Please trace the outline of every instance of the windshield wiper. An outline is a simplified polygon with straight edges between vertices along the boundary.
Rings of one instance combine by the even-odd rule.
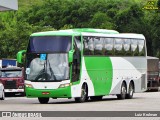
[[[39,73],[35,79],[35,81],[38,81],[42,80],[42,82],[45,78],[46,80],[46,69],[45,65],[46,63],[44,61],[44,67]]]
[[[51,79],[52,77],[53,75],[54,80],[57,80],[51,67],[49,60],[48,61],[49,65],[49,69],[51,73]]]

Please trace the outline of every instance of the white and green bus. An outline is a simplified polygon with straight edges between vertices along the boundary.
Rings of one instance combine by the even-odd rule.
[[[26,96],[30,98],[37,97],[40,103],[48,103],[50,98],[56,99],[57,98],[75,98],[75,102],[84,102],[89,99],[94,100],[101,100],[103,96],[108,95],[117,95],[118,99],[132,98],[134,92],[144,92],[147,88],[147,61],[146,57],[147,55],[145,37],[140,34],[119,33],[113,30],[87,29],[74,29],[68,30],[53,31],[34,33],[30,36],[30,38],[27,50],[20,51],[17,55],[17,61],[22,64],[23,55],[26,51],[25,57],[25,88]]]

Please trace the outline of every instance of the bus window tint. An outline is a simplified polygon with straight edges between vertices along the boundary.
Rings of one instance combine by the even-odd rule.
[[[84,40],[84,55],[93,55],[94,53],[94,41],[92,37],[85,37],[83,38]]]
[[[114,53],[114,47],[113,49],[114,43],[113,38],[103,38],[104,40],[104,47],[105,55],[113,55]]]
[[[115,47],[115,54],[116,56],[120,56],[121,54],[121,57],[124,53],[123,49],[124,51],[123,43],[123,39],[119,38],[115,38],[114,49]]]
[[[90,51],[90,54],[93,55],[94,53],[94,42],[93,38],[90,38],[88,42],[88,47]]]
[[[84,45],[84,55],[89,55],[88,40],[87,37],[83,37]]]
[[[75,37],[74,48],[75,46],[75,51],[73,56],[72,69],[72,82],[78,81],[79,79],[80,74],[80,70],[81,56],[81,42],[80,35],[79,37]]]
[[[138,56],[138,51],[139,53],[138,47],[138,43],[137,39],[131,39],[131,46],[132,56]]]
[[[76,37],[75,38],[75,45],[77,48],[77,49],[81,51],[81,41],[80,36]]]
[[[103,44],[103,39],[96,37],[94,37],[94,54],[97,55],[103,55],[103,50],[102,52]]]
[[[145,55],[144,44],[144,40],[138,40],[139,53],[139,56],[144,56]]]
[[[124,52],[125,56],[130,56],[131,54],[131,43],[130,39],[124,39],[124,43],[123,43],[125,54]]]
[[[72,40],[71,36],[34,36],[36,37],[31,37],[30,40],[28,48],[28,50],[26,51],[34,53],[50,52],[60,52],[58,53],[62,52],[61,53],[67,52],[71,49],[71,45],[72,41],[70,40]]]

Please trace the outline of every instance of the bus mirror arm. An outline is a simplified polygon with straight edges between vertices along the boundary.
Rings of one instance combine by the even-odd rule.
[[[72,63],[73,62],[73,58],[74,50],[70,50],[68,54],[68,59],[69,63]]]
[[[21,64],[23,64],[24,55],[26,52],[26,50],[22,50],[18,52],[17,55],[17,62]]]

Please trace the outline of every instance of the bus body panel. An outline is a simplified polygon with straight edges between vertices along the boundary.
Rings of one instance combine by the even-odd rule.
[[[27,88],[25,89],[26,93],[26,96],[30,98],[37,97],[43,97],[58,98],[71,98],[72,97],[71,94],[71,87],[64,87],[66,88],[51,89],[41,89]]]
[[[127,88],[129,88],[129,84],[131,80],[133,80],[135,88],[135,92],[139,92],[147,90],[146,89],[146,80],[143,81],[143,79],[146,79],[146,73],[147,69],[146,58],[144,57],[139,57],[135,58],[131,57],[111,57],[111,59],[113,67],[113,79],[111,91],[110,95],[111,94],[116,94],[120,92],[121,83],[124,81],[127,83]]]
[[[90,79],[91,79],[94,86],[94,91],[96,96],[105,95],[109,94],[110,92],[111,87],[112,83],[112,73],[113,73],[112,69],[112,65],[111,61],[109,57],[84,57],[85,61],[86,68],[87,72],[90,77]]]
[[[81,43],[80,41],[81,46],[80,51],[81,55],[80,70],[80,75],[78,79],[77,77],[77,80],[73,82],[72,75],[72,64],[74,63],[69,63],[70,71],[70,80],[55,81],[49,82],[36,82],[25,80],[25,84],[31,85],[31,87],[26,87],[25,89],[27,98],[28,97],[40,97],[63,98],[69,98],[73,97],[74,98],[81,97],[83,83],[87,85],[87,92],[88,97],[93,96],[103,96],[111,94],[115,95],[120,94],[121,90],[121,86],[124,81],[126,84],[127,90],[127,94],[129,91],[129,85],[131,81],[133,81],[134,87],[134,92],[141,92],[146,90],[147,86],[147,81],[146,83],[147,75],[147,65],[146,54],[147,56],[146,49],[146,44],[143,45],[144,50],[143,48],[141,51],[145,50],[145,54],[137,56],[132,55],[128,56],[118,55],[114,53],[117,52],[113,50],[114,54],[115,55],[109,55],[106,51],[104,55],[105,48],[101,51],[104,52],[100,55],[95,54],[93,50],[92,55],[85,55],[84,52],[84,43],[83,38],[84,36],[95,37],[101,37],[104,39],[97,39],[97,41],[100,40],[105,40],[105,38],[129,39],[143,40],[141,41],[145,43],[145,39],[143,35],[139,34],[117,34],[111,33],[113,34],[105,33],[91,33],[83,31],[79,31],[75,29],[76,30],[68,30],[70,31],[64,30],[60,31],[36,33],[31,35],[32,37],[45,36],[72,36],[72,45],[71,50],[76,51],[74,44],[74,37],[76,36],[81,37]],[[63,87],[59,87],[64,84],[70,84],[69,86]],[[129,45],[132,45],[131,40],[130,41]],[[94,43],[98,46],[98,42]],[[124,52],[124,49],[122,49],[122,52]],[[112,43],[115,44],[115,41]],[[116,50],[114,47],[113,48]]]
[[[145,77],[144,79],[146,79],[146,61],[145,57],[137,57],[134,61],[132,57],[126,57],[128,58],[122,57],[109,57],[111,58],[105,57],[100,58],[88,57],[84,58],[86,60],[83,60],[82,65],[83,66],[82,71],[81,85],[77,85],[76,87],[79,87],[77,93],[80,93],[80,90],[83,83],[86,82],[88,86],[88,96],[96,96],[112,94],[120,94],[121,85],[123,81],[125,81],[127,85],[127,92],[128,90],[130,81],[133,81],[134,83],[135,88],[135,92],[141,92],[146,90],[146,80],[143,80],[143,76]],[[94,68],[95,67],[100,69],[97,72]],[[97,59],[99,59],[99,62],[97,62]],[[75,95],[77,98],[78,96],[77,94],[77,96]],[[107,61],[108,58],[108,63]],[[88,66],[85,65],[87,64]],[[95,58],[95,62],[94,60]]]
[[[63,84],[70,83],[70,80],[68,80],[60,82],[35,82],[27,81],[26,79],[25,84],[28,85],[32,85],[32,88],[31,88],[26,87],[25,89],[27,98],[28,97],[56,97],[67,98],[71,97],[71,88],[70,86],[62,88],[59,88],[59,86]],[[49,94],[45,94],[45,92],[49,92]]]

